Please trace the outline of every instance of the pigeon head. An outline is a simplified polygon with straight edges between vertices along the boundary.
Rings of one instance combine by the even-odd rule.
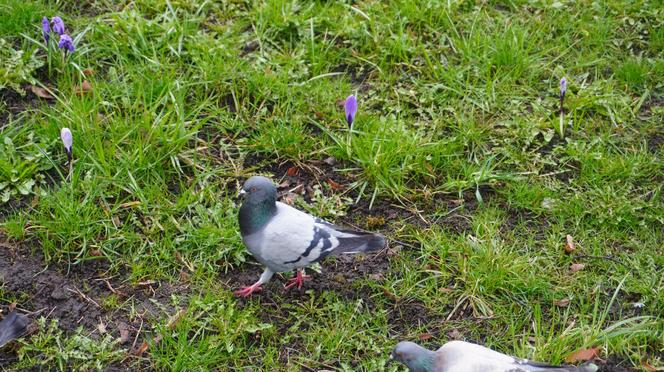
[[[270,179],[260,176],[253,176],[246,181],[240,191],[240,195],[245,197],[239,212],[239,222],[242,235],[250,234],[261,229],[269,221],[276,211],[276,201],[277,191],[275,185]]]
[[[256,204],[261,204],[267,202],[275,203],[277,190],[273,182],[268,178],[260,176],[253,176],[245,182],[240,193],[245,199],[245,203]]]
[[[433,371],[435,353],[420,346],[412,342],[399,342],[396,346],[391,355],[391,358],[404,364],[408,367],[410,372],[428,372]]]

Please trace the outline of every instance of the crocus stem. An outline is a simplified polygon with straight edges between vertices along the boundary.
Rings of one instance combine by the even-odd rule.
[[[560,94],[560,98],[559,123],[559,132],[562,139],[564,136],[564,105],[563,107],[564,101],[564,94]]]
[[[73,170],[73,158],[72,153],[71,151],[67,151],[68,165],[68,170],[69,170],[68,174],[68,178],[72,176],[71,175]]]
[[[352,147],[351,149],[352,142],[353,130],[354,122],[351,122],[348,133],[347,144],[347,154],[350,158],[352,151]]]

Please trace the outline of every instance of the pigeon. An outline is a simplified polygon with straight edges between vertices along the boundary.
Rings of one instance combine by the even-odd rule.
[[[383,248],[387,242],[383,235],[344,229],[283,203],[277,201],[277,189],[270,179],[260,176],[253,176],[245,182],[239,194],[245,198],[239,210],[239,223],[242,239],[249,252],[266,268],[257,282],[250,286],[244,287],[235,292],[236,296],[245,297],[261,290],[261,285],[269,281],[275,272],[284,272],[297,269],[297,274],[284,288],[289,289],[295,286],[299,289],[309,276],[304,275],[304,267],[320,261],[329,255],[375,251]]]
[[[517,358],[500,353],[480,345],[462,341],[450,341],[434,352],[426,349],[412,342],[399,342],[391,354],[391,358],[406,365],[410,372],[544,372],[594,372],[599,368],[593,364],[589,364],[581,366],[554,366]]]
[[[23,335],[27,332],[27,328],[29,321],[25,315],[19,314],[14,310],[6,316],[0,322],[0,347],[2,347],[9,342]]]

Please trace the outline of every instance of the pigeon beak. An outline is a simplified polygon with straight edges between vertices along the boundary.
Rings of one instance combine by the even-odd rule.
[[[245,196],[246,192],[244,189],[240,189],[240,190],[237,196],[239,198],[243,198]]]

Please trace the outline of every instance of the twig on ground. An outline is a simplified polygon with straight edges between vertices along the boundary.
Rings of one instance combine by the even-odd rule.
[[[70,288],[65,287],[66,290],[79,295],[81,297],[87,301],[95,305],[96,307],[101,308],[101,306],[95,301],[86,295],[76,288],[73,290]]]

